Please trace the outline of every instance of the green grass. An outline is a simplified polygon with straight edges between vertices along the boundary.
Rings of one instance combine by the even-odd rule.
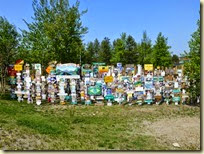
[[[169,147],[158,143],[155,137],[149,135],[145,135],[142,125],[143,120],[153,122],[165,118],[174,117],[195,116],[199,117],[200,111],[199,107],[175,106],[174,105],[168,106],[164,105],[156,106],[157,105],[150,106],[146,105],[142,106],[86,106],[56,105],[42,104],[41,106],[37,106],[34,104],[28,104],[25,102],[18,103],[17,101],[5,100],[0,100],[0,128],[2,128],[0,145],[2,149],[13,150],[164,150],[169,149]]]

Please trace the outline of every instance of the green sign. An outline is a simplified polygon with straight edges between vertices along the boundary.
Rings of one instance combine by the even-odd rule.
[[[142,82],[140,81],[136,81],[134,84],[135,86],[142,85]]]
[[[114,100],[114,96],[112,95],[106,95],[105,98],[107,100]]]
[[[157,77],[153,77],[153,81],[155,82],[159,80],[158,79]]]
[[[152,103],[154,101],[151,99],[149,99],[144,101],[147,103]]]
[[[175,89],[174,88],[173,93],[180,93],[180,90],[179,89]]]
[[[92,65],[105,66],[106,64],[105,63],[101,63],[93,62]]]
[[[159,77],[159,81],[162,82],[164,80],[163,77]]]
[[[93,96],[98,96],[102,94],[102,91],[100,87],[98,86],[91,86],[89,87],[88,88],[88,95]]]
[[[173,97],[173,102],[179,102],[180,101],[180,97]]]

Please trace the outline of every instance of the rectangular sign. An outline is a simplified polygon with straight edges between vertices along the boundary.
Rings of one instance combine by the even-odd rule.
[[[36,64],[34,65],[36,70],[41,70],[41,64]]]
[[[107,65],[105,63],[101,63],[93,62],[92,65],[101,66]]]
[[[89,87],[88,88],[88,95],[91,96],[98,96],[102,94],[102,91],[100,87],[98,86],[91,86]]]
[[[15,72],[16,71],[22,71],[22,65],[14,65]]]
[[[109,71],[108,66],[98,66],[98,72],[101,73],[105,73]]]
[[[153,71],[153,64],[144,64],[144,70],[151,71]]]
[[[108,82],[113,82],[113,77],[111,76],[105,76],[104,81],[105,79],[106,84]]]
[[[79,66],[78,68],[77,64],[72,63],[69,63],[65,64],[58,64],[56,67],[56,75],[75,75],[73,76],[77,75],[77,77],[80,73],[79,70]]]

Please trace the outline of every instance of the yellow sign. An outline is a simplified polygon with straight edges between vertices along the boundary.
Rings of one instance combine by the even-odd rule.
[[[116,91],[118,93],[123,93],[125,91],[121,88],[117,88]]]
[[[17,71],[22,71],[22,65],[14,65],[14,69]]]
[[[105,80],[106,84],[108,82],[113,82],[113,77],[111,76],[105,76]]]
[[[151,71],[153,71],[153,64],[144,64],[144,70]]]
[[[108,70],[108,66],[98,66],[98,70],[101,74],[102,73],[108,72],[109,68]]]

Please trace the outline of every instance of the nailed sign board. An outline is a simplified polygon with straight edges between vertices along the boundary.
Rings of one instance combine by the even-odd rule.
[[[79,73],[79,66],[77,66],[77,64],[72,63],[69,63],[65,64],[58,64],[56,67],[56,75],[75,75],[73,76],[78,75],[79,75],[80,71]]]
[[[98,96],[102,94],[102,91],[100,87],[98,86],[91,86],[89,87],[88,88],[88,95],[91,96]]]
[[[113,77],[111,76],[105,76],[104,80],[106,81],[104,82],[113,82]]]
[[[144,70],[151,71],[153,71],[153,64],[144,64]]]
[[[22,71],[22,65],[14,65],[14,70],[17,71]]]
[[[100,73],[105,73],[109,71],[108,66],[100,66],[99,65],[98,70]]]
[[[122,67],[122,63],[117,63],[117,67],[120,68]]]
[[[35,64],[34,66],[36,70],[41,70],[41,64]]]

